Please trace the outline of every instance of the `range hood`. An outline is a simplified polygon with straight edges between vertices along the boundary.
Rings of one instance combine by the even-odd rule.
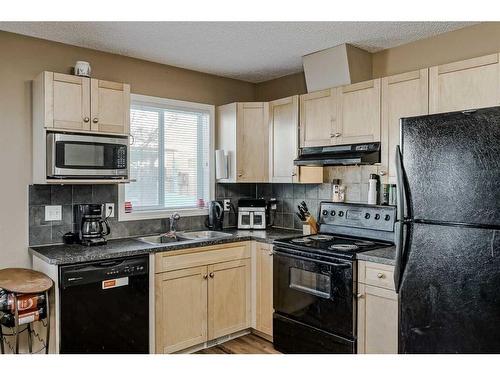
[[[299,157],[294,160],[294,164],[300,166],[325,166],[348,165],[363,165],[379,163],[381,154],[380,147],[381,147],[380,142],[375,142],[371,143],[366,143],[347,145],[312,147],[301,148]]]

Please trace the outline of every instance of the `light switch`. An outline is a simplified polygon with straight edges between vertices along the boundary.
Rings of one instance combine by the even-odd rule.
[[[47,205],[49,206],[45,206],[45,221],[61,221],[62,219],[62,206],[60,205]]]

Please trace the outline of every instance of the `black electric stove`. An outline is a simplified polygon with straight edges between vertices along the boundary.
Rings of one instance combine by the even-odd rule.
[[[318,216],[319,234],[291,238],[279,240],[274,242],[273,275],[274,302],[273,331],[274,346],[277,350],[287,353],[356,353],[356,339],[357,335],[356,318],[357,270],[356,253],[393,246],[395,215],[395,207],[325,202],[321,202]]]

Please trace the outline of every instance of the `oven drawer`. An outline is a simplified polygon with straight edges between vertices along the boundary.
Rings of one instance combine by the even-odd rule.
[[[380,287],[387,289],[394,290],[394,266],[381,264],[370,262],[362,261],[358,261],[358,282],[369,285]]]

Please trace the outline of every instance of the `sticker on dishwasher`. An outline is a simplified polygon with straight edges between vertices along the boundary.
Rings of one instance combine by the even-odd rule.
[[[108,289],[118,287],[125,286],[129,284],[129,278],[127,277],[123,277],[121,278],[106,280],[102,281],[102,289]]]

